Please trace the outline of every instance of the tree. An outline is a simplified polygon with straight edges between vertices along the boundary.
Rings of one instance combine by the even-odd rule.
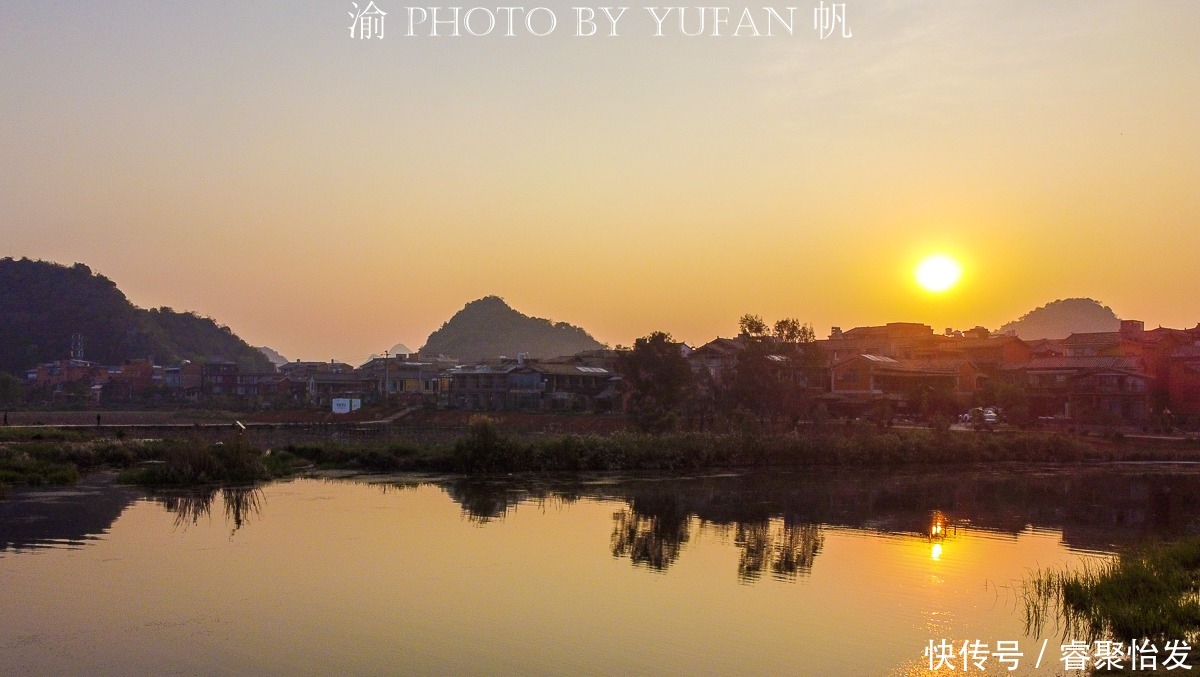
[[[767,325],[760,316],[749,314],[745,314],[739,320],[739,326],[740,332],[753,338],[762,338],[767,337],[769,333]]]
[[[21,400],[24,394],[24,388],[21,381],[10,374],[4,372],[0,372],[0,405],[8,406],[12,406]]]
[[[739,327],[747,338],[744,349],[738,356],[736,367],[727,374],[722,385],[723,403],[727,411],[741,409],[757,416],[760,423],[769,416],[774,422],[782,415],[791,419],[793,424],[800,419],[809,404],[808,384],[819,383],[823,362],[812,327],[794,318],[784,318],[775,322],[772,330],[768,331],[768,325],[758,316],[747,314],[740,318]]]
[[[632,350],[622,353],[618,360],[618,367],[630,396],[629,409],[637,424],[644,430],[654,432],[669,430],[677,425],[680,410],[692,393],[694,382],[694,375],[678,344],[666,332],[655,332],[647,336],[637,339]]]
[[[738,355],[735,367],[728,373],[725,391],[729,410],[741,408],[757,416],[761,422],[769,414],[773,414],[783,395],[779,363],[772,359],[772,343],[765,340],[753,340],[748,342],[744,350]]]
[[[810,324],[803,324],[794,318],[784,318],[777,321],[774,326],[774,338],[778,344],[800,344],[815,341],[815,333]]]

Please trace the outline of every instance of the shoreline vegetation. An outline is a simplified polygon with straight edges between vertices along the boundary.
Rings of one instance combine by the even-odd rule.
[[[1148,642],[1147,649],[1153,653],[1166,652],[1166,642],[1185,641],[1194,644],[1200,637],[1200,537],[1190,536],[1169,542],[1150,542],[1123,549],[1114,557],[1079,571],[1041,570],[1024,582],[1024,603],[1027,630],[1039,635],[1052,621],[1064,637],[1093,641],[1106,638],[1128,644]]]
[[[1200,462],[1200,441],[1184,440],[1155,444],[1118,438],[1083,437],[1067,433],[1014,431],[982,432],[919,428],[893,428],[865,422],[810,427],[786,433],[734,432],[690,432],[521,435],[504,429],[491,417],[477,414],[457,439],[436,442],[386,439],[286,441],[268,446],[263,438],[235,434],[222,441],[191,438],[144,440],[102,437],[85,430],[50,428],[32,429],[0,428],[0,493],[5,485],[43,486],[75,483],[84,472],[118,468],[121,482],[150,486],[190,486],[263,481],[317,469],[371,472],[435,472],[468,474],[633,471],[679,473],[713,469],[838,466],[962,465],[983,463]]]

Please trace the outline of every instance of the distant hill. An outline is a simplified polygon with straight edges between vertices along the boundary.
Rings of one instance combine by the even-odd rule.
[[[605,347],[580,328],[563,322],[555,323],[545,319],[529,317],[511,308],[499,297],[489,296],[469,303],[440,328],[429,336],[419,353],[432,355],[443,354],[467,361],[490,359],[500,356],[514,357],[525,352],[531,357],[547,358],[573,354],[581,351],[599,349]]]
[[[256,348],[260,352],[274,365],[278,367],[289,363],[289,360],[278,352],[271,348],[266,346],[261,346]]]
[[[398,343],[388,350],[388,355],[392,357],[405,356],[415,353],[402,343]],[[347,360],[347,363],[357,365],[364,365],[372,360],[384,358],[384,355],[373,353],[364,358]]]
[[[36,260],[0,258],[0,371],[19,373],[35,364],[70,357],[72,334],[82,334],[84,359],[105,364],[119,364],[128,359],[151,357],[161,364],[172,364],[184,359],[201,362],[216,358],[236,362],[246,370],[269,371],[273,368],[266,356],[237,337],[230,328],[190,312],[178,312],[166,307],[149,310],[134,307],[112,281],[80,263],[68,266]]]
[[[407,355],[411,355],[414,351],[410,350],[407,346],[402,343],[398,343],[388,350],[388,355],[392,357]],[[362,364],[372,360],[379,359],[385,357],[381,354],[372,353],[367,358],[357,361],[351,361],[352,364]]]
[[[1020,318],[1001,327],[1002,332],[1014,330],[1020,338],[1027,340],[1064,338],[1073,333],[1106,332],[1118,331],[1120,327],[1120,320],[1110,308],[1090,298],[1069,298],[1055,301],[1031,311]]]

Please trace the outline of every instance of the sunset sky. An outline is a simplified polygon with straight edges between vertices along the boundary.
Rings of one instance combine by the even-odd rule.
[[[1200,321],[1200,39],[1200,2],[847,0],[845,12],[852,37],[820,39],[812,29],[812,4],[798,4],[795,36],[653,37],[654,23],[642,5],[631,5],[616,37],[574,37],[572,3],[546,2],[561,22],[549,37],[406,37],[406,4],[376,0],[387,14],[384,39],[351,39],[350,0],[90,3],[6,0],[0,8],[0,255],[85,263],[110,278],[140,307],[168,306],[212,316],[255,345],[269,345],[292,359],[354,359],[403,342],[413,348],[469,300],[495,293],[523,312],[583,326],[602,342],[627,344],[656,329],[695,344],[735,332],[738,315],[794,316],[817,329],[913,320],[941,328],[999,325],[1053,299],[1088,295],[1149,326],[1193,326]],[[941,295],[921,290],[911,274],[922,257],[940,251],[962,263],[962,281]]]

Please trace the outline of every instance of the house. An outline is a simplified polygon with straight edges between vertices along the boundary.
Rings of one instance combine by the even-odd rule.
[[[1002,374],[1005,367],[1027,363],[1034,357],[1030,345],[1014,335],[990,336],[965,336],[960,339],[956,339],[942,346],[943,355],[947,357],[956,356],[969,361],[990,378],[997,378]]]
[[[1171,377],[1175,373],[1172,369],[1173,355],[1179,349],[1194,345],[1200,336],[1195,330],[1184,330],[1165,328],[1146,330],[1141,320],[1121,320],[1120,331],[1079,334],[1073,334],[1062,342],[1069,356],[1091,356],[1124,357],[1136,363],[1138,370],[1150,378],[1149,386],[1152,409],[1158,411],[1176,406],[1171,397]],[[1186,380],[1186,370],[1178,374]]]
[[[453,406],[481,410],[548,410],[567,411],[600,410],[613,408],[618,397],[613,386],[615,372],[609,368],[586,364],[588,357],[580,357],[578,361],[566,357],[544,362],[519,357],[515,360],[503,360],[499,363],[465,365],[449,371],[449,401]]]
[[[1060,340],[1040,339],[1028,343],[1031,358],[1062,357],[1066,356],[1066,349]]]
[[[860,355],[873,355],[901,360],[924,359],[939,359],[944,346],[953,341],[953,336],[936,335],[930,326],[917,323],[896,322],[880,326],[856,327],[846,331],[834,326],[828,339],[817,341],[818,346],[826,358],[826,363],[830,367],[852,357]]]
[[[1169,411],[1175,416],[1200,417],[1200,336],[1195,344],[1179,348],[1173,352],[1169,362]]]
[[[541,365],[552,368],[556,365],[564,365],[575,367],[577,372],[591,374],[588,378],[578,380],[572,385],[560,385],[551,377],[548,393],[571,393],[570,397],[558,395],[558,400],[551,403],[551,408],[563,406],[563,400],[570,400],[573,407],[595,411],[624,411],[628,394],[622,390],[623,380],[618,369],[620,351],[610,349],[597,349],[541,361]],[[680,343],[681,352],[687,357],[692,351],[687,345]],[[574,377],[573,371],[567,374]]]
[[[139,393],[151,388],[163,385],[164,371],[162,367],[155,365],[151,359],[145,358],[141,359],[127,360],[122,366],[109,368],[109,381],[119,383],[131,393]]]
[[[959,407],[966,406],[973,395],[987,378],[979,368],[966,359],[899,359],[880,355],[860,354],[843,359],[831,368],[830,393],[822,398],[832,409],[838,409],[839,413],[856,414],[875,403],[887,401],[899,411],[916,413],[942,400]]]
[[[736,338],[723,338],[719,337],[691,351],[686,357],[694,372],[698,374],[705,372],[714,380],[718,380],[736,366],[738,356],[746,347],[747,340],[745,336],[740,336]],[[681,348],[686,347],[681,344]]]
[[[612,349],[598,349],[584,351],[568,356],[562,356],[539,361],[542,364],[570,364],[581,366],[599,367],[615,373],[617,369],[619,351]],[[692,351],[684,344],[679,344],[685,356]]]
[[[442,377],[451,364],[413,360],[410,355],[409,360],[403,357],[373,358],[358,369],[358,374],[376,379],[379,385],[378,390],[390,397],[398,396],[403,399],[419,402],[428,400],[432,402],[438,401],[442,391]]]
[[[213,360],[202,364],[202,372],[201,393],[207,396],[226,395],[236,394],[240,369],[237,363],[218,360]]]
[[[542,375],[543,389],[542,409],[555,410],[591,411],[612,408],[614,393],[609,393],[615,373],[612,369],[600,366],[555,362],[534,364],[534,368]]]
[[[123,365],[107,367],[108,377],[101,390],[102,398],[108,400],[129,400],[149,396],[154,389],[164,386],[165,370],[148,358],[126,360]]]
[[[336,372],[319,372],[308,375],[303,381],[306,385],[307,396],[310,402],[322,406],[330,405],[335,398],[365,399],[369,396],[378,394],[380,390],[380,383],[370,374],[361,374],[352,371],[347,373]],[[289,375],[289,378],[304,378]]]
[[[302,380],[298,380],[286,375],[276,373],[256,374],[257,397],[265,401],[290,402],[298,402],[302,400],[307,390],[307,383]]]
[[[196,363],[185,360],[176,366],[163,368],[163,384],[173,396],[194,400],[199,397],[203,381],[203,367],[202,363]]]
[[[298,360],[279,366],[277,372],[296,378],[305,378],[314,374],[349,374],[355,371],[352,365],[332,360],[325,362],[302,361]]]
[[[79,359],[65,359],[52,362],[40,364],[26,372],[26,380],[29,385],[54,387],[62,384],[85,380],[93,384],[102,384],[108,381],[108,369],[95,363]]]
[[[1130,357],[1090,355],[1042,358],[1035,358],[1026,364],[1007,368],[1015,377],[1013,381],[1024,386],[1029,399],[1031,414],[1038,416],[1063,416],[1076,419],[1121,419],[1133,421],[1144,419],[1150,412],[1150,377],[1143,369],[1139,360]]]
[[[539,372],[522,360],[490,364],[464,365],[449,371],[449,401],[451,405],[466,409],[492,411],[518,409],[539,409],[545,385]]]

